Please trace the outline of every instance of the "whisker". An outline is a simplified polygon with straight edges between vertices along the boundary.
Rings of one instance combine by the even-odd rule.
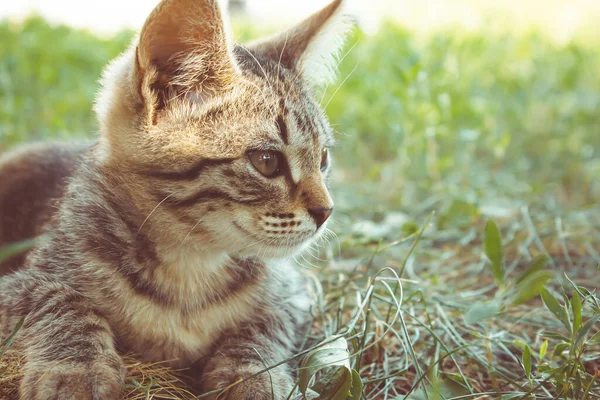
[[[175,191],[167,196],[157,204],[154,208],[148,215],[142,223],[138,229],[138,234],[149,219],[154,212],[158,209],[161,204],[162,204],[172,196],[181,191]]]
[[[187,239],[197,226],[202,222],[204,218],[208,213],[209,212],[205,212],[202,216],[190,230],[181,242],[180,245],[182,245]]]
[[[307,263],[312,267],[316,269],[321,269],[320,267],[313,264],[305,258],[303,254],[300,254],[300,257]]]
[[[331,236],[332,238],[336,240],[337,244],[337,256],[340,257],[342,252],[341,249],[341,244],[339,238],[339,236],[332,230],[328,228],[325,228],[325,232],[326,234]]]
[[[280,79],[280,69],[282,57],[284,52],[287,45],[287,40],[288,42],[289,35],[286,34],[286,37],[279,57],[277,69],[278,87],[281,82]]]
[[[338,61],[335,69],[339,71],[339,67],[345,58],[353,51],[360,41],[361,40],[357,40],[352,46]],[[324,99],[328,89],[331,83],[327,83],[327,84],[323,90],[322,98],[321,99],[320,104],[322,105]]]
[[[327,103],[322,109],[326,110],[333,99],[338,92],[346,81],[348,80],[358,67],[360,64],[360,60],[344,79],[337,88],[332,95]]]

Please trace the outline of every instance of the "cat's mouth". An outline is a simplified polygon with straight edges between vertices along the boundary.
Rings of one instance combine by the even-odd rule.
[[[262,237],[246,228],[241,225],[235,221],[233,221],[233,225],[240,231],[258,242],[264,244],[265,246],[269,246],[281,248],[295,248],[307,242],[309,239],[315,235],[315,232],[300,232],[294,235],[296,237],[283,237],[275,239],[275,238]]]

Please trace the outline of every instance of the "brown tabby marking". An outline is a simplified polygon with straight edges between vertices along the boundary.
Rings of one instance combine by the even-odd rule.
[[[337,0],[285,33],[247,46],[232,43],[220,5],[214,0],[163,0],[149,16],[136,43],[108,67],[96,107],[101,133],[97,143],[71,148],[40,146],[28,148],[0,160],[0,245],[44,234],[25,261],[20,257],[0,266],[0,332],[5,335],[20,318],[27,317],[16,343],[25,353],[25,374],[19,395],[25,399],[117,399],[125,377],[120,352],[135,352],[142,360],[167,362],[177,367],[199,366],[202,372],[190,379],[204,391],[218,389],[292,356],[309,305],[301,275],[290,260],[321,237],[334,204],[326,187],[331,165],[325,149],[333,145],[333,132],[314,95],[314,84],[329,75],[346,21]],[[285,399],[294,385],[290,366],[286,365],[234,387],[224,395],[230,399]],[[277,168],[269,177],[255,165],[249,154],[278,160]]]

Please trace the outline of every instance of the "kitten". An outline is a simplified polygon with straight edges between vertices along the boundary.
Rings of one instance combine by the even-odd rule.
[[[16,343],[26,355],[20,396],[25,399],[119,399],[125,372],[119,353],[133,352],[146,361],[166,361],[178,368],[198,363],[202,370],[194,378],[204,392],[218,389],[291,356],[309,305],[301,276],[289,260],[320,237],[334,206],[326,185],[331,166],[328,149],[333,145],[333,132],[314,95],[314,88],[332,75],[332,64],[348,25],[340,0],[333,2],[297,26],[281,34],[243,46],[232,43],[221,7],[215,0],[164,0],[151,12],[135,44],[107,68],[96,107],[101,132],[97,142],[74,147],[36,146],[0,159],[0,245],[34,236],[45,232],[22,266],[20,258],[4,264],[0,283],[0,312],[4,336],[21,317],[27,316]],[[294,386],[291,367],[284,365],[229,389],[221,399],[285,399]]]

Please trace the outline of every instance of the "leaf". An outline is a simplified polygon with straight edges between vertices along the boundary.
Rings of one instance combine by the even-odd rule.
[[[526,374],[527,378],[530,379],[531,377],[531,351],[529,346],[526,346],[522,357],[523,364]]]
[[[361,378],[358,372],[354,369],[350,370],[344,367],[333,369],[319,379],[312,388],[307,389],[310,397],[316,400],[360,400],[363,386]]]
[[[545,331],[542,331],[541,334],[542,337],[544,337],[548,338],[565,342],[570,342],[570,339],[565,336],[558,333]]]
[[[2,262],[20,254],[34,247],[37,241],[34,239],[32,239],[11,244],[7,246],[0,248],[0,262]]]
[[[487,319],[497,314],[500,310],[501,304],[497,301],[489,301],[491,302],[479,303],[475,303],[469,307],[463,317],[465,323],[469,324],[473,324]]]
[[[350,400],[360,400],[360,399],[362,395],[363,387],[363,383],[358,371],[352,369],[352,380],[351,395],[349,399]]]
[[[319,394],[318,400],[346,400],[351,395],[352,379],[352,372],[347,368],[343,367],[334,369],[332,373],[328,374],[327,379],[319,382],[311,388]]]
[[[516,280],[517,284],[523,282],[527,277],[536,272],[541,271],[545,267],[549,260],[549,257],[546,255],[539,255],[531,262],[527,268]]]
[[[600,318],[600,315],[595,315],[586,322],[577,334],[575,338],[575,346],[579,346],[586,338],[589,333],[593,327]]]
[[[301,363],[298,382],[298,386],[305,397],[311,380],[314,375],[319,371],[334,366],[343,367],[350,371],[348,345],[346,339],[342,337],[338,338],[321,346],[307,354]]]
[[[544,288],[540,292],[543,301],[546,306],[558,319],[565,327],[569,332],[572,332],[572,328],[570,322],[569,317],[564,307],[562,307],[556,298]]]
[[[13,342],[18,332],[24,323],[25,317],[24,317],[19,320],[19,321],[15,327],[9,335],[0,345],[0,359],[2,358]]]
[[[457,373],[444,373],[444,376],[448,379],[450,379],[458,383],[464,387],[468,387],[468,384],[463,376]]]
[[[560,355],[566,350],[570,348],[570,344],[566,343],[561,343],[557,345],[556,345],[554,349],[553,354],[554,356],[558,356]]]
[[[547,353],[548,344],[548,340],[545,340],[542,344],[540,348],[539,356],[540,358],[540,362],[544,359]]]
[[[469,391],[464,385],[451,379],[441,379],[433,377],[431,385],[425,385],[412,393],[408,396],[400,396],[395,399],[400,400],[427,400],[442,399],[459,398],[464,396],[468,398]]]
[[[571,305],[573,313],[574,318],[573,319],[573,328],[576,333],[581,326],[582,320],[582,305],[580,297],[577,291],[574,291],[572,296]]]
[[[360,400],[362,393],[363,384],[359,374],[356,370],[343,367],[338,368],[329,368],[328,372],[320,377],[320,378],[311,388],[307,389],[308,397],[321,400]]]
[[[551,367],[546,363],[547,364],[542,364],[538,365],[537,369],[539,373],[546,373],[551,370]]]
[[[527,302],[540,294],[541,290],[545,286],[548,281],[554,277],[554,272],[548,271],[537,271],[528,276],[518,284],[515,290],[515,294],[512,301],[512,305],[519,305]]]
[[[512,343],[516,348],[521,349],[524,351],[527,344],[523,341],[519,339],[514,339]]]
[[[574,289],[576,291],[577,291],[580,296],[584,296],[584,299],[587,295],[588,296],[592,294],[585,288],[576,284],[570,279],[566,273],[565,272],[564,276]]]
[[[504,283],[505,274],[503,262],[503,250],[499,231],[495,223],[491,220],[489,220],[486,225],[485,232],[485,252],[492,264],[492,271],[496,280],[500,283]]]

